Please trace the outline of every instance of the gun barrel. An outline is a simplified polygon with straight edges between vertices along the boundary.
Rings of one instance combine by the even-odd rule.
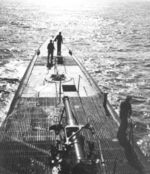
[[[66,121],[67,125],[68,125],[72,126],[77,125],[73,117],[70,105],[69,100],[69,98],[68,97],[64,97],[63,99],[65,107],[66,114],[67,120]]]
[[[65,107],[66,113],[66,122],[68,127],[69,125],[69,130],[68,128],[69,133],[66,134],[72,135],[76,132],[75,127],[76,125],[77,127],[77,124],[73,116],[70,105],[69,99],[68,97],[64,97],[63,99]],[[79,163],[80,161],[85,159],[85,157],[83,149],[83,144],[82,144],[78,135],[76,135],[71,138],[71,142],[73,145],[74,150],[73,150],[75,153],[75,157],[74,155],[75,159],[73,160],[77,161],[74,163]]]

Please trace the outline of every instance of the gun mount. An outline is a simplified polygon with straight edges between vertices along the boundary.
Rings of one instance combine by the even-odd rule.
[[[92,154],[94,150],[94,143],[88,142],[88,144],[90,151],[90,155],[87,155],[84,149],[84,139],[83,135],[79,135],[83,128],[90,130],[93,134],[93,130],[90,124],[88,122],[85,126],[83,125],[78,125],[76,119],[75,119],[71,109],[69,99],[68,97],[64,97],[63,99],[65,114],[66,112],[66,126],[63,127],[61,124],[55,125],[54,125],[49,129],[54,129],[56,133],[57,134],[63,131],[63,135],[65,136],[61,139],[64,141],[58,141],[55,149],[53,152],[52,156],[54,157],[52,161],[53,161],[53,169],[55,168],[54,172],[64,174],[81,174],[79,173],[86,174],[91,174],[98,173],[96,163],[96,159],[91,159]],[[56,172],[56,168],[57,168],[57,172]],[[59,147],[61,146],[62,148]]]

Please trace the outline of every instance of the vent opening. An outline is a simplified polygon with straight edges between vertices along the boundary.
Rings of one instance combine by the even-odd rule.
[[[74,85],[62,85],[63,91],[66,92],[73,92],[77,91],[76,88],[76,86]]]

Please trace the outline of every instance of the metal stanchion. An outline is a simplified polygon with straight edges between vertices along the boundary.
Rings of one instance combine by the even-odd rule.
[[[78,93],[79,93],[80,81],[81,76],[79,74],[78,86]]]
[[[114,161],[114,165],[113,174],[117,173],[116,172],[117,163],[117,159],[116,157]]]
[[[60,81],[59,92],[59,101],[61,104],[61,79],[60,77]]]
[[[134,149],[134,144],[133,131],[133,122],[130,118],[130,129],[129,136],[129,140],[131,143]]]
[[[106,105],[107,101],[107,97],[108,93],[102,93],[104,94],[104,98],[103,105],[105,109],[107,108]]]

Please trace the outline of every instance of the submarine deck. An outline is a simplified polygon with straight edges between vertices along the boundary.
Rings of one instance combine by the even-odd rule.
[[[95,141],[97,145],[96,150],[101,153],[102,162],[104,167],[100,172],[107,174],[140,174],[144,173],[143,168],[133,150],[127,151],[120,145],[119,141],[116,141],[116,137],[118,129],[118,125],[111,116],[108,116],[104,108],[104,97],[102,92],[97,87],[85,69],[79,65],[75,57],[68,54],[68,49],[64,47],[62,52],[62,56],[54,56],[54,65],[48,70],[46,66],[47,62],[47,41],[40,49],[40,54],[37,58],[26,84],[23,84],[23,90],[17,97],[17,99],[12,111],[4,122],[1,128],[2,135],[1,133],[0,153],[1,151],[0,160],[0,171],[4,174],[30,173],[34,162],[34,167],[36,170],[37,174],[41,173],[48,174],[50,169],[47,165],[47,158],[49,155],[51,150],[49,144],[60,138],[52,131],[48,131],[49,127],[60,122],[60,117],[64,123],[65,118],[62,114],[64,106],[62,100],[64,96],[68,95],[72,111],[78,123],[84,125],[88,123],[93,126],[95,133],[95,138],[87,131],[82,131],[86,141]],[[31,160],[36,156],[36,160]],[[26,159],[26,164],[25,162],[22,158]],[[13,160],[13,166],[11,165]],[[31,162],[29,162],[28,157]]]

